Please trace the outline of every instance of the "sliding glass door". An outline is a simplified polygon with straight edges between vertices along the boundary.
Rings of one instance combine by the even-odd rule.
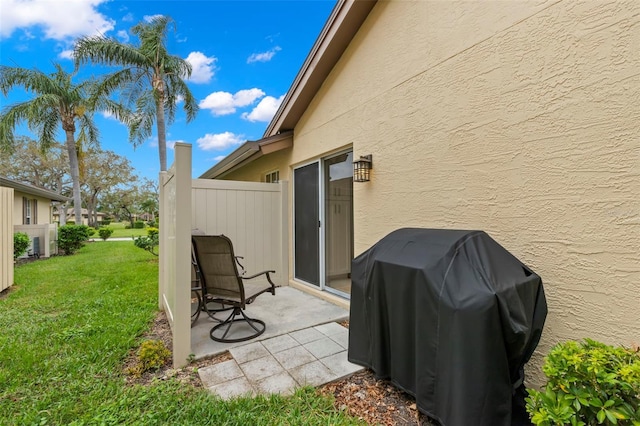
[[[351,288],[351,263],[353,255],[353,156],[351,151],[330,156],[293,170],[294,216],[294,275],[295,279],[345,297],[349,296]]]

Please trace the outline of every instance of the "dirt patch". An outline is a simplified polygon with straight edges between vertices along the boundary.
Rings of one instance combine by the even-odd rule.
[[[376,379],[371,370],[366,370],[343,379],[319,387],[319,392],[334,396],[336,409],[345,410],[351,415],[359,418],[370,424],[419,426],[436,424],[429,422],[429,418],[418,411],[413,397],[398,389],[388,381]],[[155,380],[165,380],[171,377],[175,377],[180,381],[195,387],[202,387],[197,371],[201,368],[231,359],[231,355],[227,352],[219,355],[191,362],[187,367],[176,370],[171,368],[170,360],[160,369],[137,376],[128,373],[137,363],[137,347],[130,352],[123,366],[123,371],[129,384],[148,384]],[[156,316],[150,330],[143,336],[142,340],[154,339],[162,341],[169,350],[172,346],[172,338],[169,324],[164,313],[160,312]],[[342,321],[341,325],[348,327],[348,321]]]
[[[138,363],[137,354],[138,348],[134,348],[130,352],[123,365],[122,370],[126,378],[128,384],[139,384],[146,385],[155,380],[165,380],[172,377],[176,378],[181,382],[197,387],[203,386],[197,373],[198,369],[231,359],[231,355],[227,352],[222,354],[201,359],[196,361],[192,361],[188,366],[180,369],[173,369],[171,365],[171,359],[167,360],[164,366],[154,371],[148,371],[139,376],[130,373]],[[164,312],[159,312],[156,316],[149,331],[142,336],[142,341],[147,340],[161,340],[170,351],[172,347],[172,336],[169,323]]]

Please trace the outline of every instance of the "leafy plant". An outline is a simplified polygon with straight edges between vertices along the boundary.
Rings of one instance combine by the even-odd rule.
[[[138,247],[148,251],[153,255],[158,256],[157,249],[159,242],[159,232],[157,228],[148,228],[147,232],[147,236],[143,236],[134,238],[134,246]]]
[[[85,225],[66,225],[58,228],[58,247],[63,250],[66,255],[71,255],[81,248],[84,244],[95,231],[95,230]]]
[[[105,241],[113,234],[114,230],[110,228],[104,227],[103,227],[98,230],[98,233],[101,239],[105,240]]]
[[[538,426],[566,425],[579,426],[602,424],[609,425],[625,425],[640,426],[640,349],[634,348],[613,347],[586,338],[584,342],[569,341],[555,346],[547,356],[543,369],[548,381],[542,391],[528,389],[529,395],[526,399],[528,411],[534,424]]]
[[[145,226],[145,222],[140,220],[134,222],[134,228],[137,229],[143,229]]]
[[[139,376],[148,371],[156,370],[164,365],[168,362],[171,356],[171,352],[168,350],[163,342],[159,340],[146,340],[142,342],[137,354],[137,364],[129,369],[129,372],[134,375]]]
[[[20,232],[16,232],[18,233],[14,233],[14,260],[26,253],[30,245],[30,240],[28,234]]]

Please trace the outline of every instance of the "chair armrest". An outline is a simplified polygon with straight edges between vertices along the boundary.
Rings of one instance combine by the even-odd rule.
[[[274,284],[270,276],[271,273],[276,273],[276,271],[274,270],[266,270],[268,271],[263,271],[259,273],[250,276],[244,277],[239,277],[243,280],[247,280],[252,279],[258,277],[262,275],[266,275],[268,281],[273,289],[275,289],[275,287],[279,287]]]

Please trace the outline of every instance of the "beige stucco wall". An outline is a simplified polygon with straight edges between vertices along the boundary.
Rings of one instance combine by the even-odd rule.
[[[601,1],[597,2],[552,1],[526,2],[379,1],[296,128],[290,164],[299,164],[352,144],[355,155],[374,154],[372,182],[354,184],[355,250],[359,254],[392,230],[406,226],[484,230],[543,277],[549,308],[546,328],[529,372],[539,384],[541,356],[557,341],[589,337],[616,344],[640,343],[640,123],[640,2]]]
[[[52,222],[51,209],[51,201],[52,200],[16,191],[14,193],[14,211],[13,215],[14,221],[14,225],[23,225],[23,197],[30,199],[37,199],[37,215],[35,224],[44,224]]]
[[[291,153],[291,149],[285,149],[259,158],[248,165],[224,176],[223,180],[230,180],[256,182],[264,182],[266,173],[278,170],[279,172],[280,180],[289,180],[289,168]]]

